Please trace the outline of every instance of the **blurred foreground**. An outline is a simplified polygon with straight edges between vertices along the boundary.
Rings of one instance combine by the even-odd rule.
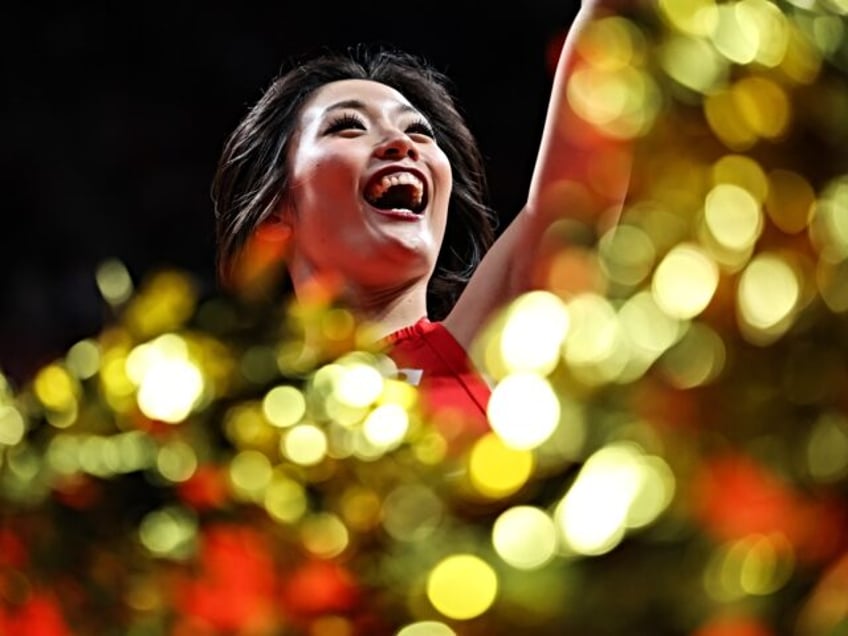
[[[844,2],[658,1],[655,9],[600,20],[582,46],[590,67],[573,77],[569,95],[576,112],[615,136],[637,139],[639,150],[628,206],[612,231],[590,212],[616,157],[591,168],[592,182],[561,184],[571,219],[553,226],[547,289],[527,294],[502,313],[473,353],[495,385],[489,412],[492,432],[465,445],[450,414],[424,422],[417,412],[416,395],[343,308],[201,295],[189,274],[167,269],[134,284],[120,262],[103,263],[96,282],[115,318],[103,332],[78,343],[24,386],[4,385],[0,403],[0,633],[44,635],[377,635],[424,636],[534,634],[749,636],[848,634],[848,5]]]

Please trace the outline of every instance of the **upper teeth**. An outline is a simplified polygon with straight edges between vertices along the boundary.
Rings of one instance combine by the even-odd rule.
[[[424,188],[423,182],[416,175],[406,172],[398,172],[384,175],[377,181],[371,185],[367,194],[369,198],[376,200],[380,198],[391,186],[406,185],[411,186],[413,190],[412,197],[412,203],[416,206],[421,204],[423,198]]]

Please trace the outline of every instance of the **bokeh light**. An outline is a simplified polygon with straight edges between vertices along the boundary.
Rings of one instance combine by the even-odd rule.
[[[595,556],[609,552],[621,542],[629,528],[651,523],[662,513],[671,501],[675,488],[673,473],[663,460],[657,457],[647,458],[639,448],[631,444],[614,444],[600,449],[587,460],[576,480],[556,508],[555,517],[564,548],[580,555]]]
[[[501,437],[493,433],[488,433],[476,441],[469,456],[469,471],[472,484],[480,493],[495,498],[503,497],[513,493],[525,485],[530,477],[535,463],[532,453],[528,450],[517,449],[506,444]]]
[[[711,301],[719,283],[719,269],[715,262],[700,248],[692,244],[679,244],[666,254],[655,270],[652,282],[652,291],[658,306],[670,316],[680,319],[690,319],[699,315]]]
[[[557,546],[557,535],[554,523],[550,516],[540,509],[530,506],[517,506],[507,510],[498,517],[493,525],[492,540],[495,549],[500,557],[511,566],[521,569],[535,569],[545,564],[554,556]]]
[[[459,620],[467,620],[478,616],[487,611],[494,601],[498,590],[498,580],[495,572],[490,565],[480,558],[470,554],[457,554],[448,557],[439,562],[430,573],[427,580],[427,596],[435,608],[444,616]]]
[[[774,253],[763,253],[753,258],[739,279],[737,308],[740,325],[747,337],[756,343],[768,342],[783,334],[790,326],[799,302],[801,293],[801,283],[795,270],[785,259]]]
[[[492,429],[499,435],[506,445],[519,450],[525,450],[537,447],[550,437],[559,422],[560,408],[558,399],[550,384],[544,378],[532,373],[514,373],[501,380],[493,390],[488,404],[488,416]]]

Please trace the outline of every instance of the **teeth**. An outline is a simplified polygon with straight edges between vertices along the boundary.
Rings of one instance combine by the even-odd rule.
[[[423,199],[423,194],[424,188],[423,183],[418,177],[411,173],[405,172],[398,172],[385,175],[378,181],[372,184],[367,193],[368,198],[372,200],[376,200],[383,196],[390,187],[402,185],[407,185],[412,187],[412,202],[414,206],[420,205]]]

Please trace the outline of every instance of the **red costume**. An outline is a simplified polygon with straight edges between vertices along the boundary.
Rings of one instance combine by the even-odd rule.
[[[490,430],[486,414],[491,389],[460,344],[441,323],[422,318],[412,325],[399,330],[387,336],[388,354],[397,364],[403,377],[419,388],[423,415],[446,435],[449,440],[454,440],[475,438]]]

